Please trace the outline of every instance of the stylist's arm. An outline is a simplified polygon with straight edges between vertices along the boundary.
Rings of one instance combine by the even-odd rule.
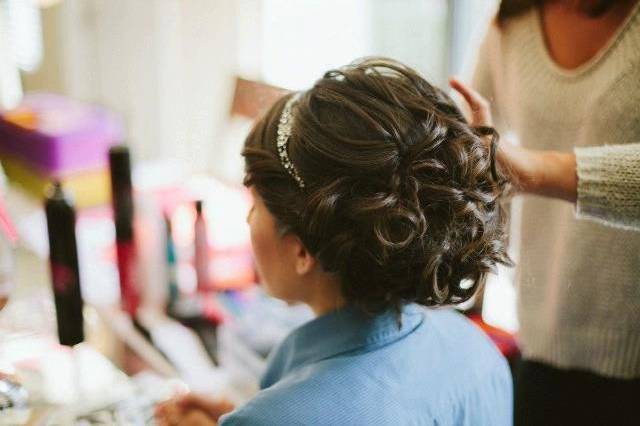
[[[636,228],[640,230],[640,144],[634,144],[580,148],[576,148],[574,153],[529,150],[502,140],[498,150],[498,162],[513,181],[517,190],[521,192],[565,200],[577,204],[577,216],[603,221],[610,225]],[[476,126],[493,126],[489,103],[477,92],[456,79],[451,79],[450,83],[453,89],[460,93],[470,107],[472,124]]]

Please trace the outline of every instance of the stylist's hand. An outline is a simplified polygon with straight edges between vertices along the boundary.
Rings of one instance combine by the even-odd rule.
[[[515,145],[503,139],[498,146],[497,157],[498,165],[511,181],[516,190],[522,192],[536,194],[565,200],[575,204],[577,196],[577,186],[576,159],[573,153],[549,151],[533,151]],[[471,116],[470,125],[475,126],[493,126],[490,105],[481,95],[455,78],[451,78],[450,83],[453,89],[461,94],[471,109]]]
[[[213,426],[217,425],[218,419],[224,414],[232,411],[235,407],[230,402],[223,400],[214,400],[193,393],[177,397],[159,405],[156,409],[155,413],[156,421],[159,426],[172,426],[176,425],[197,426]]]
[[[460,94],[465,100],[471,111],[471,117],[470,124],[475,127],[482,126],[492,127],[493,125],[492,117],[489,102],[485,99],[477,92],[466,85],[453,76],[449,81],[452,88]]]
[[[537,157],[536,153],[517,146],[501,138],[498,146],[497,157],[498,163],[502,170],[508,177],[516,187],[516,189],[527,192],[531,186],[536,185],[537,174],[536,172],[540,158]],[[463,96],[471,111],[470,124],[474,127],[484,126],[489,127],[493,126],[491,111],[489,102],[474,90],[455,78],[450,78],[450,86]]]

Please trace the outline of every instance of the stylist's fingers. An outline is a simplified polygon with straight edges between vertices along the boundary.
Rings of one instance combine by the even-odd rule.
[[[234,405],[226,400],[217,400],[208,398],[194,393],[190,393],[182,397],[179,401],[179,405],[184,409],[198,409],[207,412],[216,421],[220,416],[234,410]]]
[[[193,409],[186,412],[179,424],[181,426],[217,426],[218,422],[212,419],[208,414],[203,411],[197,409]]]
[[[178,425],[182,416],[182,413],[180,408],[177,404],[175,400],[170,400],[163,403],[156,407],[155,412],[155,417],[156,423],[160,426],[171,426]]]
[[[480,94],[453,76],[450,80],[450,84],[453,89],[460,93],[467,103],[472,113],[471,122],[472,126],[492,126],[493,124],[490,110],[490,106],[487,100],[483,98]]]

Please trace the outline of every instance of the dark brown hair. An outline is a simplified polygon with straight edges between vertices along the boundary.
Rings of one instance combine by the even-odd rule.
[[[292,131],[288,146],[289,157],[307,186],[301,190],[280,163],[276,148],[276,135],[280,114],[289,95],[278,101],[255,126],[245,143],[246,185],[253,186],[277,220],[282,231],[295,233],[326,271],[337,274],[341,282],[343,295],[348,302],[371,312],[400,307],[404,303],[415,302],[425,305],[451,304],[468,300],[497,263],[510,264],[505,248],[504,215],[500,200],[507,183],[492,176],[492,157],[484,136],[498,137],[492,128],[471,128],[449,97],[441,90],[431,85],[410,68],[392,60],[381,58],[367,58],[328,72],[309,90],[303,93],[295,105]]]
[[[502,24],[509,18],[520,15],[528,10],[532,7],[541,5],[545,0],[502,0],[498,11],[497,18],[499,23]],[[617,0],[590,0],[588,1],[584,1],[581,7],[584,12],[590,16],[596,17],[607,11],[615,2]]]

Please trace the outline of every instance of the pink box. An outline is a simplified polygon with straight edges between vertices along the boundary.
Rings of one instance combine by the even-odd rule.
[[[123,133],[121,121],[113,114],[101,107],[75,101],[59,95],[43,93],[28,94],[20,106],[14,110],[0,113],[0,155],[18,159],[42,173],[52,176],[102,167],[108,163],[108,147],[122,141]],[[23,119],[15,119],[20,115]]]

